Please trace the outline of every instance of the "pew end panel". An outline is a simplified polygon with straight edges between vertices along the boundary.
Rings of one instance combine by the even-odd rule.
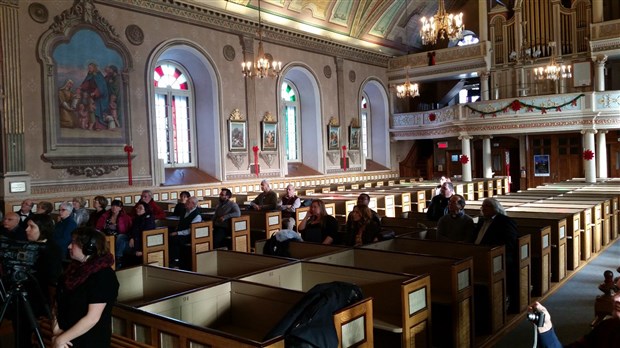
[[[204,222],[194,223],[190,225],[191,247],[191,270],[196,273],[197,265],[197,259],[196,261],[197,254],[208,251],[213,249],[213,225],[212,221],[208,221]]]
[[[169,262],[168,247],[168,227],[163,227],[150,230],[143,231],[142,245],[143,257],[143,264],[147,265],[150,264],[155,264],[164,267],[168,267]]]
[[[250,235],[251,217],[248,215],[232,218],[230,220],[231,230],[232,246],[232,250],[236,251],[245,252],[250,252],[250,239],[251,241]]]

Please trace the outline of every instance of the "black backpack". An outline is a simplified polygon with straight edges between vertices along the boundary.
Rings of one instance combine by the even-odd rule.
[[[337,281],[329,283],[319,284],[310,289],[306,294],[265,337],[265,341],[278,336],[285,335],[285,347],[290,348],[325,348],[338,347],[338,340],[333,320],[333,313],[363,299],[362,291],[357,285]]]
[[[283,241],[277,241],[275,233],[271,238],[267,240],[263,248],[263,254],[268,255],[287,257],[290,257],[289,246],[290,239]]]

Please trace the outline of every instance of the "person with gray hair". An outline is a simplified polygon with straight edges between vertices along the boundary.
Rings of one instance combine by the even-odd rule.
[[[295,210],[301,206],[301,202],[299,197],[295,195],[295,188],[292,184],[288,184],[286,194],[283,195],[277,205],[278,209],[282,210],[282,224],[284,228],[291,230],[294,228],[296,220],[295,219]]]
[[[68,252],[68,247],[71,242],[71,234],[77,227],[76,223],[72,216],[73,210],[73,206],[72,202],[67,201],[60,204],[59,211],[59,220],[55,225],[53,239],[56,244],[62,249],[63,260],[67,258]]]
[[[195,223],[202,222],[202,218],[200,214],[200,209],[198,209],[198,200],[194,195],[185,202],[185,212],[184,216],[180,218],[176,231],[169,233],[169,242],[170,268],[188,268],[187,260],[181,260],[181,249],[183,245],[190,243],[191,239],[190,232],[191,224]]]
[[[73,198],[72,202],[74,210],[72,214],[75,221],[78,226],[85,226],[88,221],[90,216],[88,212],[85,207],[87,201],[82,197],[77,196]]]
[[[465,200],[463,196],[458,194],[455,194],[450,197],[448,204],[448,214],[439,219],[437,227],[438,238],[455,241],[467,241],[471,240],[475,225],[472,218],[464,212]]]
[[[508,313],[518,313],[518,285],[519,275],[518,244],[517,240],[518,236],[517,226],[514,220],[505,215],[505,210],[495,198],[487,198],[483,200],[481,208],[481,216],[474,230],[473,241],[475,244],[492,246],[501,245],[505,245],[506,259],[507,293],[509,301]]]
[[[260,186],[262,192],[251,202],[252,209],[257,210],[275,210],[276,208],[278,199],[276,191],[271,190],[269,182],[266,180],[262,180]]]

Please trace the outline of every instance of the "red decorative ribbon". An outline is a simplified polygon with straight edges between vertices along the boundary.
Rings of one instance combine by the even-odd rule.
[[[345,172],[347,168],[346,157],[346,149],[347,149],[346,145],[343,145],[342,148],[342,155],[343,165],[343,169]]]
[[[467,155],[461,155],[460,160],[461,163],[463,164],[467,164],[469,161],[469,159]]]
[[[254,145],[252,149],[254,153],[254,159],[255,171],[257,178],[259,175],[259,168],[258,155],[259,147]]]
[[[128,153],[127,154],[128,166],[128,185],[132,186],[132,165],[131,154],[134,150],[132,146],[130,145],[126,145],[124,148],[124,152]]]

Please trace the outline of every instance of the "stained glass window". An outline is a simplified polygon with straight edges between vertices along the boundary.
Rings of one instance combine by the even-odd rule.
[[[194,156],[195,149],[193,107],[192,96],[187,74],[182,71],[180,67],[170,62],[157,66],[154,70],[155,102],[155,111],[158,158],[163,159],[167,167],[183,167],[195,165]]]
[[[300,121],[300,110],[297,91],[293,84],[289,81],[282,82],[281,92],[281,96],[284,108],[284,115],[286,155],[288,161],[295,162],[301,161],[300,151],[301,149],[301,141],[300,136],[301,132]]]

